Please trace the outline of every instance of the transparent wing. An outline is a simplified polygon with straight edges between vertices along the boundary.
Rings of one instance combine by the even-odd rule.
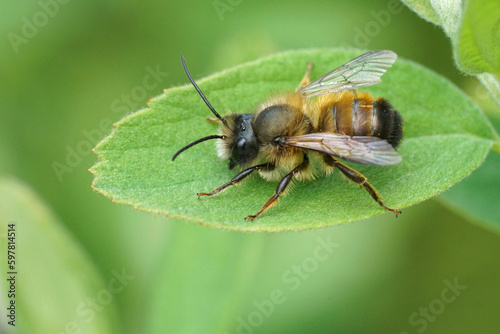
[[[305,135],[286,138],[284,144],[288,146],[296,147],[324,153],[349,161],[364,164],[384,166],[397,164],[401,162],[402,158],[387,141],[376,137],[362,136],[350,136],[332,133],[314,133]]]
[[[389,50],[380,50],[366,53],[352,60],[330,72],[306,86],[300,89],[301,93],[305,96],[311,97],[312,96],[329,94],[345,90],[353,89],[373,85],[381,82],[380,78],[393,64],[397,58],[397,54]]]

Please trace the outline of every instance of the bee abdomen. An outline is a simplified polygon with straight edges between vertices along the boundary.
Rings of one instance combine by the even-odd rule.
[[[357,97],[351,92],[345,92],[337,102],[332,105],[332,112],[334,127],[334,132],[352,136],[372,136],[372,129],[373,123],[372,119],[374,115],[373,110],[374,103],[371,95],[365,92],[360,92]]]
[[[373,104],[373,111],[371,131],[372,131],[370,135],[384,139],[386,139],[395,149],[401,141],[403,134],[403,119],[397,110],[384,98],[378,97]]]
[[[366,99],[354,99],[352,107],[352,134],[355,136],[372,136],[373,102],[370,96],[370,101],[366,101]]]
[[[320,111],[319,124],[316,130],[319,132],[331,132],[353,136],[373,136],[387,140],[395,149],[399,144],[403,135],[403,120],[400,114],[388,101],[383,98],[379,97],[374,101],[373,97],[368,92],[359,92],[356,94],[352,92],[344,92],[338,95],[333,95],[334,101],[324,103]]]

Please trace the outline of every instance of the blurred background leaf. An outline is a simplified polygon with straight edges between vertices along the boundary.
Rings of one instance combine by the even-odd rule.
[[[500,179],[498,175],[500,163],[500,155],[496,152],[490,152],[484,163],[469,177],[455,186],[449,191],[439,198],[443,204],[449,206],[451,209],[472,221],[487,227],[498,233],[500,226],[500,208],[497,203],[500,203]],[[500,116],[491,113],[491,122],[497,132],[500,128]]]
[[[14,176],[35,190],[83,248],[106,283],[112,270],[127,267],[135,282],[112,300],[125,333],[156,333],[163,328],[187,332],[202,313],[204,322],[211,314],[220,319],[215,332],[237,333],[238,317],[245,319],[256,310],[254,300],[262,302],[277,288],[287,293],[285,299],[260,326],[252,328],[254,333],[289,332],[327,332],[360,333],[373,332],[418,333],[426,324],[425,333],[494,333],[499,329],[498,270],[499,236],[432,200],[406,210],[399,219],[386,215],[356,223],[308,232],[272,234],[244,234],[209,229],[156,215],[135,212],[131,207],[115,205],[89,188],[93,176],[86,170],[97,161],[90,149],[112,130],[112,123],[145,106],[146,100],[186,81],[179,59],[181,52],[189,61],[190,70],[200,77],[279,51],[321,47],[347,47],[394,50],[402,57],[422,64],[454,82],[485,110],[496,112],[496,106],[475,79],[462,76],[455,67],[449,41],[442,32],[420,18],[399,2],[387,0],[325,1],[222,1],[233,9],[220,13],[215,9],[213,1],[172,2],[168,1],[137,2],[104,0],[99,2],[68,2],[59,6],[58,12],[45,23],[41,19],[37,32],[15,51],[7,36],[11,32],[22,36],[25,19],[31,22],[42,9],[39,2],[19,2],[5,1],[0,3],[0,140],[0,171]],[[282,279],[282,275],[314,255],[318,237],[328,237],[340,245],[294,292]],[[466,287],[453,303],[446,303],[444,309],[430,309],[431,302],[439,299],[446,279],[453,283],[455,276]],[[144,85],[148,67],[168,73],[155,87],[150,80]],[[419,307],[428,308],[433,320],[422,323]],[[178,322],[164,316],[171,310],[182,314]],[[210,306],[225,305],[220,314],[210,313]],[[184,313],[176,309],[178,301],[191,308]],[[54,171],[54,162],[66,166],[63,173]],[[216,319],[211,319],[205,333],[212,333]],[[419,322],[411,324],[409,318],[415,311]],[[228,293],[220,293],[224,284],[229,284]],[[78,279],[67,277],[68,283],[78,284]],[[0,297],[4,305],[8,298],[3,293]],[[234,245],[239,241],[245,245],[240,249]],[[248,265],[248,274],[240,267]]]
[[[500,36],[500,5],[499,1],[483,0],[477,1],[467,1],[458,41],[458,62],[460,66],[466,73],[475,74],[480,74],[486,72],[496,76],[498,81],[500,74],[500,49],[498,46],[498,39]]]
[[[474,173],[468,178],[454,187],[452,191],[446,192],[442,198],[446,204],[450,204],[452,208],[465,215],[469,215],[472,220],[478,220],[478,222],[490,226],[495,229],[497,233],[500,232],[500,206],[497,204],[500,203],[500,181],[498,174],[500,163],[500,154],[492,152],[487,158],[484,164]]]
[[[14,281],[1,280],[2,295],[6,296],[9,289],[15,296],[17,319],[8,318],[15,321],[19,333],[49,333],[79,331],[87,333],[120,333],[115,305],[110,303],[113,298],[113,294],[98,273],[93,263],[89,259],[86,253],[32,190],[25,185],[12,178],[1,178],[0,183],[0,244],[1,249],[6,253],[8,242],[15,247],[10,254],[14,255],[14,268],[7,267],[7,260],[1,262],[2,273],[16,272]],[[8,224],[14,224],[12,239],[7,238]],[[10,325],[4,328],[14,329]],[[7,278],[13,277],[8,273]],[[115,286],[120,287],[119,281]],[[3,318],[2,325],[6,324]],[[14,284],[14,290],[10,284]]]
[[[407,5],[423,18],[442,27],[446,34],[451,40],[457,67],[466,74],[475,75],[488,90],[500,108],[500,49],[498,45],[500,34],[500,2],[495,0],[476,0],[472,1],[452,0],[445,1],[431,0],[403,0]]]

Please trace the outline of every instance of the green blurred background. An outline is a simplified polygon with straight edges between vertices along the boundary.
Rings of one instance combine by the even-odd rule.
[[[148,98],[161,94],[163,89],[187,83],[178,55],[185,55],[195,79],[282,50],[323,47],[350,47],[393,50],[403,57],[425,65],[456,83],[486,110],[495,108],[474,79],[463,77],[454,66],[450,44],[440,29],[424,21],[398,2],[385,0],[326,1],[254,1],[236,0],[173,2],[165,1],[39,1],[27,2],[4,1],[0,5],[0,171],[2,176],[13,177],[39,196],[26,202],[38,201],[52,211],[55,226],[87,260],[99,281],[83,293],[91,298],[109,283],[115,272],[125,270],[134,277],[95,318],[111,326],[94,326],[93,332],[146,333],[500,333],[500,246],[498,234],[471,221],[434,199],[408,209],[396,220],[389,214],[352,224],[305,232],[270,234],[257,234],[220,231],[143,212],[115,203],[90,189],[92,175],[87,171],[98,159],[89,150],[112,129],[111,123],[145,106]],[[26,296],[18,313],[21,332],[67,333],[63,309],[75,310],[83,300],[63,299],[57,292],[62,282],[88,285],[84,273],[75,275],[79,268],[61,266],[59,275],[51,281],[35,281],[38,290],[56,291],[49,296],[55,303],[40,321],[28,315],[43,309],[44,301]],[[37,268],[19,267],[21,275],[58,267],[58,255],[45,257]],[[24,246],[26,257],[48,243],[36,243],[41,234],[28,241],[19,240],[20,253]],[[334,251],[318,262],[316,248],[329,240],[336,244]],[[153,82],[143,83],[152,68],[168,74]],[[15,332],[1,319],[0,331]],[[461,288],[455,291],[447,286],[457,283]],[[31,210],[28,204],[15,210]],[[76,323],[85,318],[74,316]],[[27,22],[38,23],[33,29]],[[62,165],[69,168],[55,172]],[[55,248],[59,254],[68,250]],[[5,292],[0,299],[7,303]]]

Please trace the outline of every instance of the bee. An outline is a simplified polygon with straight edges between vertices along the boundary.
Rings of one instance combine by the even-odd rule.
[[[258,172],[266,181],[279,180],[274,194],[267,200],[256,214],[248,216],[244,219],[252,221],[273,206],[285,192],[292,180],[306,180],[313,179],[316,173],[310,161],[310,156],[321,161],[327,175],[336,168],[349,179],[362,186],[381,207],[397,215],[401,212],[385,205],[377,191],[362,174],[340,161],[339,159],[362,164],[385,166],[401,163],[402,158],[395,150],[401,142],[403,135],[403,120],[400,114],[386,98],[378,97],[374,99],[368,92],[357,92],[357,88],[364,87],[380,83],[382,75],[390,68],[397,58],[396,53],[388,50],[367,52],[310,83],[309,78],[313,64],[308,62],[306,72],[296,90],[272,97],[257,107],[255,113],[231,113],[222,117],[212,106],[191,76],[183,56],[181,60],[187,77],[207,106],[218,119],[207,119],[221,124],[219,134],[201,138],[183,147],[172,156],[172,161],[185,150],[206,140],[217,139],[218,154],[222,159],[229,160],[228,166],[230,170],[238,166],[241,171],[230,180],[208,193],[199,192],[197,197],[212,196],[240,182],[254,172]]]

